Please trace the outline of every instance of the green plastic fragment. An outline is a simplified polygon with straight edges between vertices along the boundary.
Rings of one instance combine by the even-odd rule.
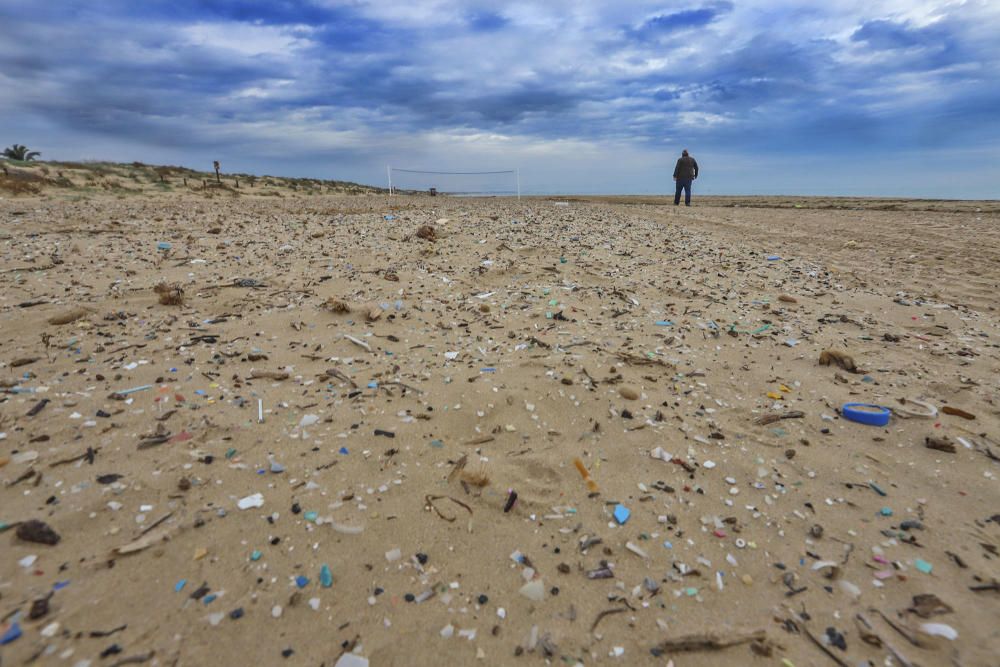
[[[262,556],[262,552],[258,550],[254,550],[251,554],[250,559],[255,562],[259,560]]]

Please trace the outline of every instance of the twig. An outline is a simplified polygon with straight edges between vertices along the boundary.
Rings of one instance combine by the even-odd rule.
[[[594,632],[599,623],[607,616],[622,613],[629,610],[625,606],[620,608],[614,608],[601,611],[595,619],[590,628],[590,632]]]
[[[110,636],[126,629],[128,624],[124,624],[107,631],[98,630],[89,632],[89,636],[92,638],[101,638]]]
[[[903,667],[917,667],[917,665],[905,658],[902,654],[875,632],[872,624],[862,613],[858,612],[855,617],[859,626],[863,626],[862,631],[866,631],[882,645],[884,645],[900,664]]]
[[[391,385],[395,386],[399,386],[406,390],[408,390],[421,394],[425,393],[424,391],[399,381],[387,381],[387,382],[380,383],[384,386]]]
[[[746,643],[762,641],[766,639],[766,630],[760,629],[752,631],[738,631],[726,636],[710,633],[695,633],[661,641],[655,648],[662,652],[680,652],[704,650],[718,650]]]
[[[876,613],[893,629],[907,640],[911,644],[917,647],[921,647],[922,645],[913,633],[895,623],[879,609],[873,607],[868,610]]]
[[[467,510],[472,516],[473,512],[471,507],[464,503],[450,496],[440,495],[426,495],[425,500],[426,504],[433,509],[436,514],[441,518],[449,522],[454,522],[457,517],[449,517],[445,515],[434,505],[434,501],[442,499],[448,499]]]
[[[94,457],[100,448],[96,448],[88,447],[84,453],[65,459],[60,460],[49,464],[50,469],[60,465],[72,463],[83,459],[87,459],[89,463],[93,464]]]
[[[147,534],[149,532],[161,524],[172,516],[173,512],[172,511],[167,513],[163,516],[144,529],[140,532],[140,536]]]
[[[154,655],[156,651],[149,651],[148,653],[131,656],[123,658],[111,664],[110,667],[119,667],[130,664],[140,664],[149,661]]]
[[[646,357],[626,352],[617,352],[616,356],[627,363],[635,365],[654,365],[669,368],[675,368],[674,364],[655,358]]]
[[[825,654],[829,657],[840,667],[851,667],[849,663],[840,658],[830,650],[818,639],[817,639],[803,622],[799,625],[794,621],[789,619],[793,626],[802,630],[809,640],[821,650]]]

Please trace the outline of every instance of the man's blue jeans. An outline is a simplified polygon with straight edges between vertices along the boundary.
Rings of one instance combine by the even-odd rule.
[[[692,179],[676,179],[676,188],[674,205],[679,205],[682,190],[685,192],[685,204],[690,207]]]

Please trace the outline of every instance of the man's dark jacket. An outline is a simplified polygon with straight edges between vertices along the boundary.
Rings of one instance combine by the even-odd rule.
[[[693,157],[687,156],[682,156],[677,162],[674,170],[673,177],[679,180],[692,180],[697,178],[699,169],[697,162]]]

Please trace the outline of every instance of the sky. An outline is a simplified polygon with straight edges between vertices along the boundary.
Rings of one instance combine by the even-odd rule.
[[[710,0],[704,1],[480,0],[0,0],[0,145],[19,143],[42,152],[42,159],[138,161],[210,170],[212,160],[221,160],[223,171],[339,179],[385,186],[387,167],[443,171],[518,170],[524,193],[673,193],[672,170],[680,151],[687,147],[702,167],[694,194],[795,194],[1000,199],[1000,0]],[[397,184],[462,189],[461,177],[422,177],[396,173]]]

